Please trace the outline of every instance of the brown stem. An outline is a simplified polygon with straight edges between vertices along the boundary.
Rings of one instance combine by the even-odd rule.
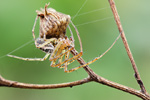
[[[58,88],[71,87],[84,84],[85,83],[91,82],[92,81],[90,77],[77,81],[65,83],[55,84],[46,85],[32,84],[22,83],[14,81],[7,80],[5,79],[1,76],[0,77],[0,86],[11,87],[17,88],[21,88],[36,89],[54,89]]]
[[[135,95],[145,100],[150,100],[150,97],[147,95],[139,91],[123,85],[113,82],[102,77],[93,72],[93,71],[89,66],[85,66],[84,68],[87,73],[88,73],[92,80],[101,84],[109,86],[115,88],[119,90],[124,91],[131,94]],[[87,63],[81,58],[83,57],[77,59],[80,64],[83,65]],[[78,53],[75,49],[70,52],[74,55],[77,55]]]
[[[99,76],[98,80],[97,81],[98,83],[112,87],[125,92],[135,95],[145,100],[150,100],[150,97],[145,94],[143,94],[143,93],[139,91],[126,86],[116,83],[106,79]]]
[[[133,89],[123,85],[113,82],[102,77],[93,72],[93,71],[89,66],[85,66],[84,68],[85,70],[89,75],[89,77],[78,81],[66,83],[54,84],[45,85],[31,84],[22,83],[8,80],[4,79],[1,75],[0,78],[0,86],[10,87],[19,88],[37,89],[52,89],[59,88],[70,87],[74,86],[79,85],[93,81],[94,81],[101,84],[106,85],[110,87],[116,88],[116,89],[127,92],[128,93],[132,94],[141,98],[145,100],[150,100],[150,97],[149,96],[145,94],[140,91]],[[87,63],[81,58],[83,57],[77,59],[80,64],[83,65]],[[78,54],[78,52],[74,49],[70,52],[74,55]]]
[[[142,93],[147,94],[146,90],[142,81],[140,77],[140,74],[139,73],[135,62],[130,49],[126,38],[125,34],[123,30],[123,28],[121,24],[119,16],[116,8],[115,3],[113,0],[109,0],[110,6],[112,10],[116,23],[118,27],[119,33],[120,31],[121,37],[123,42],[128,55],[130,60],[135,73],[135,77],[137,81],[140,86]]]

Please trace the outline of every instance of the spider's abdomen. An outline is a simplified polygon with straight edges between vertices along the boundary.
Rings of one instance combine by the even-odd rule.
[[[44,9],[42,9],[42,13],[41,11],[39,15],[40,17],[40,37],[43,38],[44,36],[45,35],[47,39],[53,38],[57,38],[64,37],[66,33],[66,29],[70,21],[71,17],[69,15],[63,14],[59,12],[58,12],[55,10],[51,8],[47,8],[46,11],[46,13]],[[38,11],[37,13],[39,13]]]

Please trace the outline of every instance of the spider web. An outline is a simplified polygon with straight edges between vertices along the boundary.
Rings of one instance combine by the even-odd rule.
[[[110,7],[105,7],[96,9],[89,11],[81,13],[80,12],[84,7],[87,3],[88,1],[89,0],[85,0],[81,7],[79,9],[73,17],[72,15],[72,21],[77,17],[84,15],[85,15],[99,11],[104,10],[109,8]],[[84,22],[79,24],[75,24],[75,26],[80,27],[78,26],[83,26],[84,25],[93,23],[98,22],[100,22],[106,20],[114,18],[112,17],[114,16],[110,16],[108,17],[102,18],[95,20]],[[0,57],[0,59],[4,58],[5,57],[10,54],[11,54],[24,47],[28,45],[34,41],[35,40],[30,40],[32,41],[29,41],[25,43],[17,48],[6,54]]]

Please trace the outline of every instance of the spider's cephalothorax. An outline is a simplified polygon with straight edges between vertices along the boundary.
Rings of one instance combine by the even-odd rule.
[[[37,38],[35,41],[35,43],[36,47],[45,52],[46,53],[47,53],[51,54],[53,51],[56,44],[57,44],[55,40],[57,40],[55,38],[51,39],[44,40],[43,38]]]
[[[64,37],[66,33],[66,29],[69,23],[71,18],[70,15],[63,14],[59,12],[58,13],[55,9],[51,8],[47,8],[49,4],[46,4],[45,9],[41,9],[41,11],[36,10],[38,11],[36,11],[38,16],[40,17],[40,38],[44,38],[43,37],[47,39],[52,38],[61,38],[59,37],[63,38]]]

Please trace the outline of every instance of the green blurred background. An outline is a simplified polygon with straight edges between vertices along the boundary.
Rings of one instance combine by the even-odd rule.
[[[45,3],[51,2],[50,7],[54,8],[58,11],[74,16],[78,11],[82,5],[86,0],[1,0],[0,3],[0,57],[0,74],[7,79],[26,83],[39,84],[53,84],[58,83],[69,82],[82,79],[87,77],[87,73],[82,69],[76,71],[71,73],[66,73],[61,69],[49,67],[50,63],[48,60],[41,62],[34,62],[24,61],[4,56],[8,53],[28,42],[32,40],[32,32],[31,32],[36,15],[35,10],[39,10],[41,6],[44,7]],[[150,79],[149,81],[150,71],[150,31],[150,0],[115,0],[121,20],[128,41],[143,81],[145,85],[148,92],[150,93]],[[103,8],[105,9],[97,11],[83,15],[77,16],[73,21],[77,27],[80,33],[83,44],[83,48],[84,52],[83,57],[85,61],[89,61],[95,57],[103,53],[112,43],[119,34],[114,19],[112,18],[106,19],[113,16],[107,0],[88,0],[84,7],[80,10],[79,14]],[[84,100],[92,100],[90,99],[99,100],[141,100],[135,96],[123,92],[97,83],[92,82],[71,88],[51,89],[47,90],[21,89],[2,87],[0,89],[0,100]],[[132,68],[121,39],[120,39],[115,45],[103,58],[92,64],[90,66],[97,74],[108,79],[133,88],[140,89],[134,78]],[[24,57],[42,57],[46,54],[35,48],[33,40],[31,43],[16,51],[11,54]],[[79,50],[78,40],[75,35],[76,45],[76,49]],[[71,67],[79,66],[79,63],[74,63],[68,66]],[[37,24],[36,31],[36,35],[38,38],[38,32],[39,28]],[[87,23],[96,20],[102,20],[92,23]],[[84,23],[88,24],[80,25]],[[68,34],[69,37],[69,31]]]

